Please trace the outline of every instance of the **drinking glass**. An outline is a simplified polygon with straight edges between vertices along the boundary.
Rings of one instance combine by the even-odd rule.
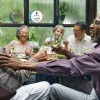
[[[61,43],[62,37],[60,36],[59,35],[57,39],[54,38],[54,39],[51,45],[57,47],[55,46],[61,45]],[[52,56],[51,57],[55,59],[57,59],[57,57],[56,53],[52,52]]]

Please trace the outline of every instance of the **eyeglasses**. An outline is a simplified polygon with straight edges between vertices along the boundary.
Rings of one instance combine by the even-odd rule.
[[[76,32],[80,32],[82,30],[78,30],[74,29],[73,31]]]
[[[94,20],[92,24],[96,25],[100,25],[100,21]]]

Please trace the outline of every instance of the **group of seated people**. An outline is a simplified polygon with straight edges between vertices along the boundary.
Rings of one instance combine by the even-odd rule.
[[[100,82],[99,77],[100,69],[99,58],[100,52],[99,48],[100,40],[100,27],[99,25],[95,23],[97,25],[90,25],[91,33],[91,37],[86,34],[86,30],[87,26],[84,22],[76,22],[73,29],[73,35],[69,36],[66,40],[62,41],[60,39],[60,45],[56,46],[54,45],[47,48],[41,47],[41,49],[36,54],[32,55],[33,51],[33,47],[31,42],[29,40],[28,27],[23,25],[17,30],[16,35],[16,36],[18,40],[11,41],[5,48],[5,54],[3,54],[2,50],[1,48],[0,61],[0,91],[2,91],[0,95],[0,100],[99,100],[100,98]],[[59,40],[59,36],[61,39],[64,34],[64,28],[62,25],[58,25],[56,26],[55,26],[53,31],[54,35],[53,39],[49,38],[48,41]],[[61,59],[54,59],[56,58],[48,59],[51,61],[45,61],[48,60],[47,55],[51,54],[52,57],[52,53],[57,54],[63,55],[67,58]],[[24,62],[18,59],[18,57],[22,57],[20,56],[27,57],[27,61]],[[29,84],[25,83],[29,77],[33,78],[31,80],[37,79],[34,83],[32,80]],[[100,21],[100,14],[96,17],[95,21]],[[96,42],[97,44],[95,47],[97,49],[94,49],[94,45]],[[33,74],[33,72],[36,72],[36,75]],[[95,42],[95,43],[92,43],[92,41]],[[95,32],[93,31],[96,30]],[[22,55],[19,54],[24,54]],[[92,82],[93,79],[93,84]],[[51,86],[49,85],[52,84]]]

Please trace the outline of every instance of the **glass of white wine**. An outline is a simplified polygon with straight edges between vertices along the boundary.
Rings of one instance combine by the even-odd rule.
[[[54,38],[54,40],[52,44],[54,46],[56,46],[61,45],[62,37],[60,36],[56,37],[58,38]]]
[[[62,37],[60,36],[56,37],[58,38],[54,38],[54,40],[53,40],[51,45],[57,47],[55,46],[61,45],[61,43]],[[52,58],[58,59],[57,58],[57,57],[56,53],[52,52]]]
[[[43,40],[42,46],[44,51],[45,50],[48,51],[48,48],[51,47],[52,43],[52,35],[50,33],[49,35],[46,35],[46,36]]]

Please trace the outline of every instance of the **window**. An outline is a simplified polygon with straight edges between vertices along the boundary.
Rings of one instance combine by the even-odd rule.
[[[24,21],[24,5],[23,0],[16,0],[18,1],[14,0],[0,0],[0,10],[1,14],[0,15],[0,19],[1,23],[15,23],[13,24],[23,23]]]
[[[86,0],[73,0],[75,1],[69,0],[59,0],[59,22],[63,24],[73,24],[77,21],[86,21]]]
[[[100,13],[100,0],[97,0],[97,14]]]
[[[24,24],[25,25],[29,26],[30,32],[30,40],[33,41],[39,42],[40,46],[41,45],[43,40],[45,36],[46,35],[51,34],[55,25],[60,24],[64,25],[65,29],[65,35],[63,39],[68,38],[66,37],[73,33],[73,26],[76,21],[85,21],[86,23],[87,12],[86,14],[87,7],[88,9],[87,4],[89,0],[73,0],[75,1],[69,0],[0,0],[0,14],[1,12],[0,19],[0,32],[5,34],[0,35],[0,40],[1,38],[0,45],[3,46],[4,46],[12,40],[16,39],[15,33],[16,33],[17,28]]]
[[[2,47],[9,43],[10,41],[15,39],[16,41],[16,33],[17,27],[0,27],[0,46]]]
[[[29,22],[32,23],[53,23],[53,20],[54,16],[53,18],[54,14],[54,0],[29,0]]]

